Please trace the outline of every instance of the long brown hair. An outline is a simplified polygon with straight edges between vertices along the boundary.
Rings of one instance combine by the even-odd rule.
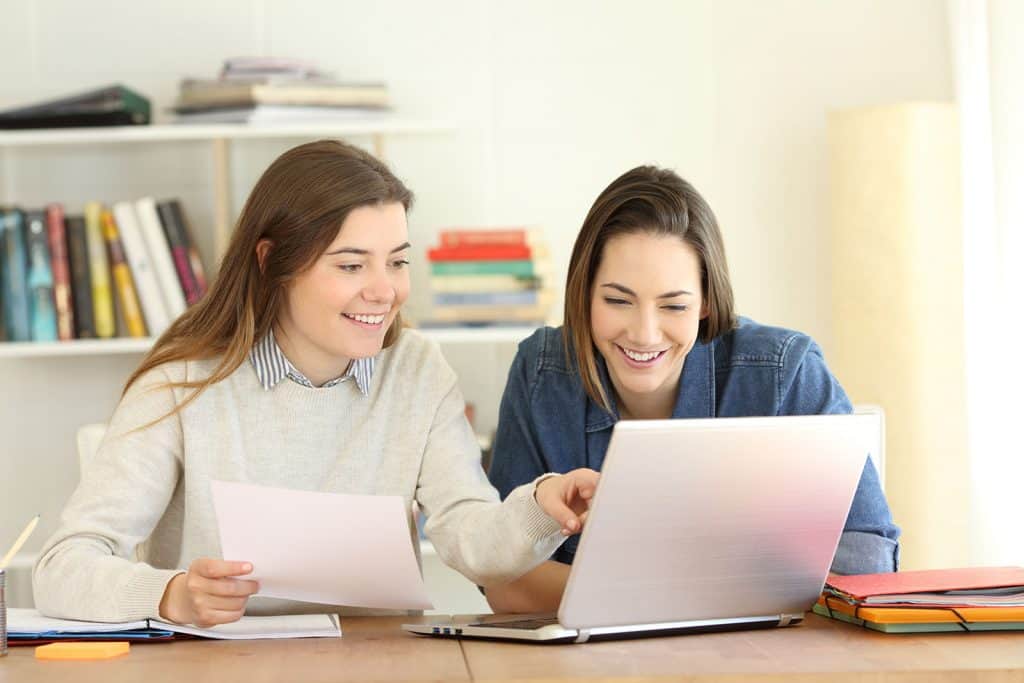
[[[609,240],[623,234],[648,233],[660,236],[671,235],[678,237],[694,248],[700,259],[703,302],[708,315],[699,322],[698,336],[705,343],[736,326],[732,292],[723,242],[716,219],[709,205],[693,186],[672,171],[652,166],[641,166],[628,171],[615,180],[598,196],[585,219],[572,251],[566,285],[563,340],[567,359],[576,363],[586,394],[610,413],[610,404],[600,379],[591,329],[591,302],[594,277],[600,265],[604,247]]]
[[[175,361],[220,358],[211,375],[204,379],[173,383],[169,386],[195,389],[168,416],[178,413],[210,386],[230,376],[245,360],[254,344],[269,332],[282,304],[288,283],[315,263],[335,239],[342,224],[351,211],[361,206],[400,202],[408,211],[414,198],[411,192],[381,161],[357,147],[334,140],[323,140],[297,146],[278,157],[264,172],[250,194],[238,220],[214,282],[205,296],[170,325],[126,382],[125,392],[144,374],[161,365]],[[399,313],[385,334],[384,348],[396,342],[403,324]],[[266,238],[272,245],[261,267],[257,257],[257,244]]]

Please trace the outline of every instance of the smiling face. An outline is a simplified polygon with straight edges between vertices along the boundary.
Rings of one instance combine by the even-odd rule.
[[[591,331],[594,345],[605,360],[623,417],[646,418],[668,418],[671,414],[685,357],[697,340],[700,320],[704,316],[700,258],[694,248],[678,237],[639,232],[614,237],[605,244],[593,283],[591,298]]]
[[[358,207],[349,213],[332,243],[311,267],[288,284],[285,299],[275,325],[275,337],[286,356],[316,387],[343,374],[352,359],[372,357],[381,351],[386,333],[409,294],[410,284],[408,268],[409,244],[405,209],[399,202]]]

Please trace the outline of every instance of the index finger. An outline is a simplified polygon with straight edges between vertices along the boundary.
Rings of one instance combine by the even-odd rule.
[[[201,558],[196,560],[191,564],[194,571],[204,577],[209,578],[222,578],[238,576],[243,576],[252,572],[253,568],[251,563],[242,561],[233,561],[221,560],[210,558]]]

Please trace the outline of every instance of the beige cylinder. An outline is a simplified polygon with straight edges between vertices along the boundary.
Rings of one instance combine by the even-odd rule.
[[[828,361],[854,403],[879,403],[886,411],[886,492],[897,524],[902,527],[902,569],[963,566],[968,558],[968,476],[964,374],[963,282],[959,145],[955,104],[914,103],[833,113],[829,119],[834,345]]]

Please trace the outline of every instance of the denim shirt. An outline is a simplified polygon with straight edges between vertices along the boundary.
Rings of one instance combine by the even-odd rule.
[[[563,473],[583,466],[600,471],[618,414],[603,358],[596,353],[601,378],[612,405],[611,414],[587,397],[574,362],[567,362],[560,328],[541,328],[519,345],[502,399],[489,476],[503,498],[517,486],[548,472]],[[852,413],[848,397],[826,366],[819,346],[805,334],[761,325],[741,317],[738,327],[706,343],[698,341],[685,358],[672,418],[693,418]],[[900,529],[894,524],[873,463],[867,459],[832,566],[834,573],[853,574],[896,571],[898,563]],[[579,536],[570,537],[551,559],[568,564],[573,562]]]

